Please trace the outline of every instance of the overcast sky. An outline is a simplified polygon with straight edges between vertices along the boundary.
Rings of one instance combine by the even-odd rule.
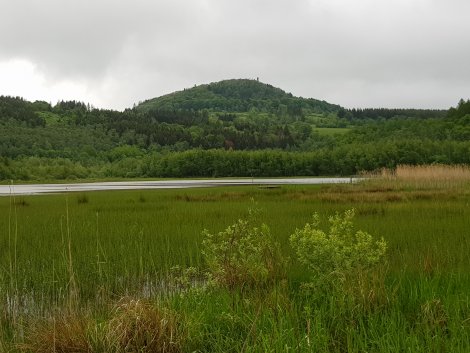
[[[59,100],[80,100],[101,108],[123,109],[143,100],[195,85],[231,78],[257,78],[299,96],[321,99],[347,107],[394,107],[447,108],[457,103],[460,98],[470,98],[470,0],[131,0],[0,0],[0,95],[19,95],[31,100],[44,100],[55,103]]]

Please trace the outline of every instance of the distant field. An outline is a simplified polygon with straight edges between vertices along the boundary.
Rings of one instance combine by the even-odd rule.
[[[123,297],[149,300],[154,305],[163,305],[175,312],[182,325],[174,332],[181,332],[178,351],[255,352],[263,351],[332,352],[396,352],[401,351],[424,352],[470,352],[470,196],[467,186],[448,187],[406,188],[366,184],[335,186],[284,186],[273,189],[261,189],[254,186],[210,189],[99,192],[59,195],[0,198],[0,282],[0,302],[3,308],[0,330],[0,350],[15,349],[15,344],[36,339],[27,335],[35,325],[70,306],[72,295],[74,312],[85,316],[97,336],[112,312],[106,310]],[[382,292],[366,292],[364,299],[373,306],[348,306],[348,295],[319,300],[302,294],[299,284],[310,279],[307,271],[298,261],[288,242],[289,235],[310,220],[315,211],[324,217],[351,208],[356,208],[356,226],[378,237],[383,236],[389,245]],[[206,267],[201,252],[202,230],[221,231],[238,219],[247,217],[249,207],[260,208],[258,221],[266,223],[287,258],[286,277],[268,292],[253,292],[248,288],[235,294],[221,290],[173,295],[164,288],[173,267]],[[101,351],[98,335],[91,351]],[[348,129],[321,129],[325,131]]]
[[[313,130],[323,135],[328,135],[343,134],[351,130],[351,128],[314,128]]]

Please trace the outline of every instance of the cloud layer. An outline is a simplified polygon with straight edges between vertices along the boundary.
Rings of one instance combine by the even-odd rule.
[[[122,109],[142,100],[198,84],[229,78],[258,78],[300,96],[323,99],[349,107],[416,107],[445,108],[470,95],[470,48],[467,44],[470,23],[467,18],[470,10],[470,2],[463,0],[356,0],[238,0],[122,0],[18,0],[3,3],[0,18],[0,94],[21,95],[29,99],[44,99],[54,102],[60,99],[80,99],[101,107]]]

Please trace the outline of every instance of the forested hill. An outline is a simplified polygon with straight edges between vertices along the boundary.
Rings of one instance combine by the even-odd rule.
[[[294,97],[280,89],[254,80],[229,80],[195,87],[148,101],[122,112],[95,108],[78,101],[59,102],[55,105],[40,101],[30,102],[19,97],[0,97],[0,180],[48,180],[82,178],[137,177],[277,176],[334,175],[350,175],[363,171],[404,164],[443,163],[470,163],[470,102],[461,100],[456,107],[447,111],[404,109],[346,109],[322,101]]]
[[[301,115],[303,113],[324,113],[337,112],[341,106],[310,98],[309,99],[297,97],[271,85],[254,80],[246,79],[231,79],[198,86],[148,100],[138,105],[136,109],[141,112],[146,112],[151,110],[160,111],[194,111],[207,110],[213,112],[225,112],[236,113],[247,112],[254,109],[261,112],[277,114]]]

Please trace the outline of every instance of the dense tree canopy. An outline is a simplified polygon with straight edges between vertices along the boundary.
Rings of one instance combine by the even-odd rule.
[[[152,100],[122,112],[94,108],[81,102],[73,101],[60,102],[53,106],[43,101],[31,102],[13,97],[0,97],[0,179],[47,179],[105,177],[266,176],[312,175],[351,175],[361,171],[394,166],[401,163],[470,163],[470,102],[462,100],[447,112],[428,110],[396,109],[376,109],[348,110],[323,102],[293,97],[281,90],[254,80],[230,80],[201,86]]]
[[[14,120],[26,123],[26,125],[33,127],[38,126],[45,126],[45,121],[36,113],[35,109],[37,106],[19,97],[10,97],[0,96],[0,123],[6,123],[10,120]]]
[[[265,112],[275,114],[287,114],[293,116],[300,116],[307,113],[325,113],[338,111],[340,107],[326,102],[313,99],[307,99],[295,97],[291,94],[267,84],[262,83],[256,80],[237,79],[239,80],[227,80],[209,84],[197,86],[193,88],[148,100],[140,104],[135,108],[139,111],[148,111],[152,110],[165,111],[199,111],[203,110],[223,112],[248,112],[253,109],[261,112]]]

